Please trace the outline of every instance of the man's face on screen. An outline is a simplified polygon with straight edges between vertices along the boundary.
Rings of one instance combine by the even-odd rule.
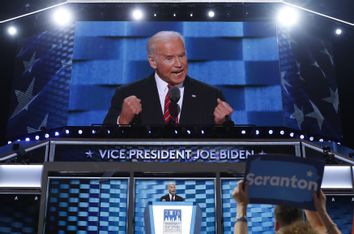
[[[176,193],[176,186],[173,184],[169,184],[168,186],[168,190],[170,194],[175,195]]]
[[[166,39],[157,41],[155,46],[155,50],[153,54],[149,58],[149,62],[151,66],[157,73],[161,79],[172,85],[176,85],[182,83],[185,79],[187,74],[188,66],[187,58],[185,49],[183,41],[178,37],[173,37]]]

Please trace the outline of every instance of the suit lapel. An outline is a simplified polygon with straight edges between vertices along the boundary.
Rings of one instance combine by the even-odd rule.
[[[146,89],[145,94],[143,109],[145,114],[143,120],[144,123],[153,124],[164,124],[163,115],[160,103],[160,101],[156,84],[155,80],[153,75],[147,79]]]
[[[184,83],[184,90],[183,101],[180,119],[180,124],[188,124],[192,122],[194,122],[196,110],[198,109],[197,95],[196,91],[193,87],[193,85],[188,77],[187,77]]]

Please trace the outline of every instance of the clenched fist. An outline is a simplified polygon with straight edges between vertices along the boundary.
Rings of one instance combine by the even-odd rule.
[[[134,117],[139,114],[142,110],[141,100],[135,96],[133,95],[128,97],[127,97],[123,100],[122,109],[119,116],[118,120],[118,124],[130,124]]]

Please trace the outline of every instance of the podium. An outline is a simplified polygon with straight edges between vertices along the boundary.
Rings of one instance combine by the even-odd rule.
[[[200,207],[196,203],[192,202],[149,202],[147,207],[145,209],[144,218],[145,226],[145,230],[146,234],[180,234],[184,233],[195,234],[200,234],[202,216]]]

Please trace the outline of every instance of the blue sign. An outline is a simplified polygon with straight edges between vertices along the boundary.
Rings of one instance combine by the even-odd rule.
[[[181,209],[164,209],[164,221],[179,222],[181,222],[182,216],[181,218],[181,213],[182,213]]]
[[[314,210],[313,199],[313,193],[319,191],[322,181],[324,166],[324,161],[322,160],[305,159],[287,155],[256,155],[248,158],[246,166],[245,182],[247,180],[250,203],[273,204],[285,204],[300,208]]]

